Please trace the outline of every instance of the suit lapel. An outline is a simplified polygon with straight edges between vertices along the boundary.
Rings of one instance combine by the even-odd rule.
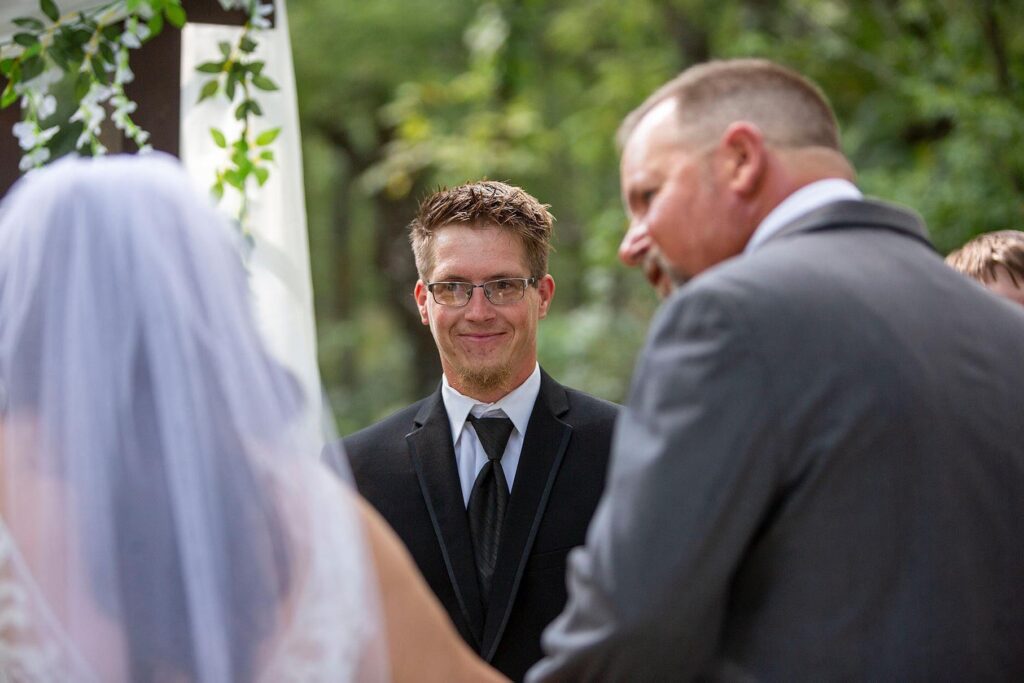
[[[462,613],[478,643],[481,639],[484,623],[483,613],[467,516],[460,485],[449,421],[439,390],[425,402],[415,419],[417,427],[406,438],[410,453],[450,579]]]
[[[568,400],[564,389],[541,370],[540,390],[528,426],[509,502],[509,509],[504,523],[480,652],[486,661],[492,658],[508,621],[525,568],[557,474],[573,429],[558,418],[568,410]]]

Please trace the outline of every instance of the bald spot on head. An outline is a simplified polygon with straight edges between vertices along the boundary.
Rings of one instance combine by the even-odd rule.
[[[692,144],[718,139],[731,123],[746,120],[759,128],[767,144],[777,148],[819,147],[840,152],[838,125],[824,95],[813,83],[791,70],[766,60],[741,59],[708,62],[690,68],[652,94],[643,104],[626,117],[618,133],[618,141],[621,149],[646,114],[668,98],[676,101],[681,141]]]

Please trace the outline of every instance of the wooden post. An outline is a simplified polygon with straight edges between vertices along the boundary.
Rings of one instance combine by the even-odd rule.
[[[13,125],[20,120],[20,108],[12,105],[6,109],[0,111],[0,195],[5,194],[8,188],[16,181],[20,174],[18,167],[22,152],[12,131]]]

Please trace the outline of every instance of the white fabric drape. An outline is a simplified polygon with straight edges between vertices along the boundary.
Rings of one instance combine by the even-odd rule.
[[[257,122],[258,132],[280,126],[282,131],[272,148],[276,156],[268,182],[258,190],[249,212],[249,225],[256,243],[249,264],[259,326],[272,353],[298,377],[308,397],[319,401],[321,385],[316,357],[316,342],[307,233],[299,125],[294,74],[285,1],[277,0],[274,28],[259,33],[256,57],[267,62],[264,71],[281,89],[274,92],[256,92],[264,114]],[[220,59],[219,41],[235,42],[241,28],[189,23],[182,34],[181,158],[190,175],[203,183],[212,184],[216,169],[226,162],[226,152],[214,145],[208,130],[216,126],[231,139],[241,127],[234,117],[234,108],[221,97],[195,105],[206,77],[194,71],[199,63]],[[227,211],[236,206],[230,187],[222,204]]]

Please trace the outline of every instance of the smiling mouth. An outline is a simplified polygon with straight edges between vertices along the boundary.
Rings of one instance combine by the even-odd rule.
[[[504,335],[504,332],[481,332],[477,333],[461,333],[459,337],[473,341],[486,341],[498,338]]]

